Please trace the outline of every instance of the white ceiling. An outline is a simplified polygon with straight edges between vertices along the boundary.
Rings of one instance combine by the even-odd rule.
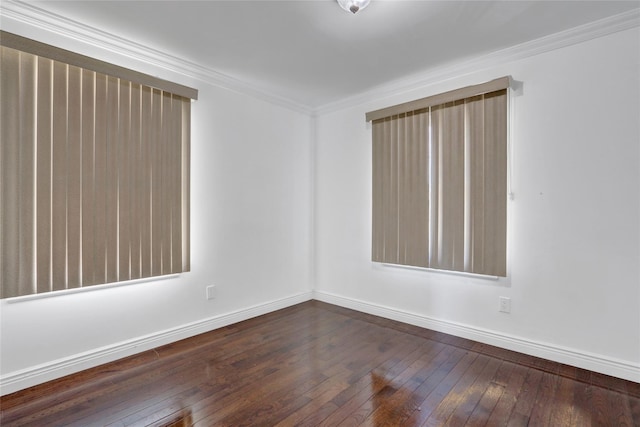
[[[388,82],[461,60],[479,56],[631,10],[640,8],[640,1],[441,1],[373,0],[368,8],[355,15],[343,11],[334,0],[235,1],[34,1],[29,3],[43,9],[95,28],[198,64],[269,93],[313,109],[366,91]]]

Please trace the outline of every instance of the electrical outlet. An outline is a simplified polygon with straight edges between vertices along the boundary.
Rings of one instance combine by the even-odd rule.
[[[499,311],[505,313],[510,313],[511,311],[511,300],[509,297],[505,297],[501,296],[500,298],[499,296]]]
[[[211,285],[206,287],[206,297],[208,300],[215,299],[216,297],[216,290],[215,285]]]

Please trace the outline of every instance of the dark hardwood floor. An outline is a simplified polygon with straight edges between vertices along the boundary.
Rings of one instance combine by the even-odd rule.
[[[640,426],[640,384],[622,380],[315,301],[311,301],[288,308],[2,397],[1,402],[1,426],[298,426],[506,426]]]

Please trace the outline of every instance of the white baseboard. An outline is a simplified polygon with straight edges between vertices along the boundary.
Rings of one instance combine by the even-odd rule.
[[[94,367],[180,340],[236,323],[313,299],[310,291],[228,313],[183,325],[177,327],[107,346],[6,374],[0,378],[0,395],[4,395],[90,368]]]
[[[529,340],[463,324],[433,318],[426,316],[411,313],[384,306],[320,291],[314,291],[313,298],[320,301],[401,322],[468,339],[506,349],[608,375],[640,383],[640,364],[637,364],[600,355],[588,353],[551,344]]]
[[[6,374],[0,378],[0,395],[4,395],[138,353],[265,314],[313,299],[370,314],[461,337],[507,349],[640,383],[640,365],[599,355],[590,354],[562,347],[515,337],[471,326],[401,311],[396,309],[320,291],[309,291],[195,322],[115,344]]]

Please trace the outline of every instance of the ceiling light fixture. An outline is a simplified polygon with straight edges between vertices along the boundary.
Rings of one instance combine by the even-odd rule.
[[[371,0],[337,0],[340,6],[346,11],[350,12],[354,14],[368,6]]]

